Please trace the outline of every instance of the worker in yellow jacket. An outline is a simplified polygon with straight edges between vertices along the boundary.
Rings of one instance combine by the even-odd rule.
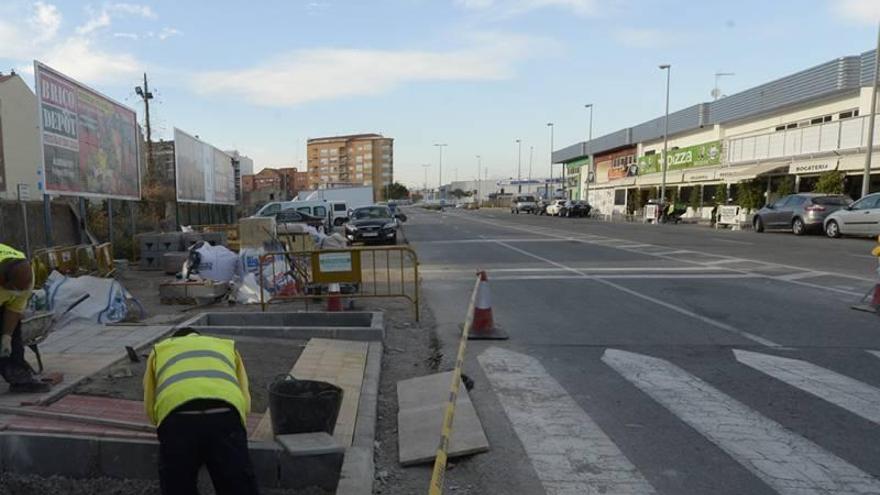
[[[24,358],[24,345],[21,333],[21,319],[33,290],[34,278],[31,264],[23,253],[7,245],[0,244],[0,374],[9,384],[9,392],[48,392],[51,386],[36,379],[33,370]]]
[[[144,377],[144,402],[147,415],[151,422],[158,426],[160,487],[163,495],[197,495],[198,472],[202,465],[206,465],[217,495],[249,495],[258,493],[257,483],[248,452],[246,421],[250,408],[250,397],[246,370],[232,340],[199,335],[194,329],[185,328],[177,331],[169,338],[155,345],[149,357]]]

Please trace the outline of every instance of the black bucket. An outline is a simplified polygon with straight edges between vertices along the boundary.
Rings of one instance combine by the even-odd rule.
[[[334,430],[342,402],[343,390],[335,385],[326,382],[307,380],[298,380],[289,375],[282,375],[269,385],[269,406],[273,431],[275,435],[317,432],[325,432],[332,435]]]

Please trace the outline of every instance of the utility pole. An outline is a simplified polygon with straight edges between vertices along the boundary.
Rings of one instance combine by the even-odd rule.
[[[428,185],[427,187],[428,168],[432,165],[428,164],[422,164],[422,166],[424,170],[424,193],[425,199],[427,199]]]
[[[663,157],[661,183],[661,195],[660,200],[661,208],[665,208],[666,188],[666,178],[668,162],[668,127],[669,105],[669,94],[671,67],[671,64],[663,64],[658,67],[662,70],[666,70],[667,79],[666,84],[666,108],[664,122],[664,134]]]
[[[530,146],[529,159],[528,177],[528,181],[531,182],[532,178],[532,170],[533,156],[534,146]]]
[[[875,50],[874,67],[874,75],[872,89],[872,94],[868,125],[867,147],[865,161],[865,166],[863,176],[862,193],[862,197],[866,196],[869,192],[870,184],[870,173],[872,161],[874,128],[876,111],[878,84],[878,79],[880,79],[880,23],[878,23],[878,34],[877,45]]]
[[[476,177],[477,181],[477,188],[476,201],[479,206],[480,195],[481,189],[482,189],[481,184],[481,176],[480,172],[481,166],[481,155],[476,155],[477,161],[477,173]]]
[[[517,176],[518,186],[518,193],[522,193],[521,172],[521,139],[515,139],[518,146],[518,172]]]
[[[438,194],[440,194],[442,190],[442,157],[443,153],[442,152],[444,147],[449,145],[445,143],[435,143],[434,146],[439,148],[439,167],[438,165],[439,171]]]
[[[588,171],[586,180],[585,195],[584,201],[585,201],[589,204],[590,181],[591,177],[594,173],[594,169],[592,147],[593,112],[593,103],[585,104],[585,108],[590,109],[590,114],[588,130],[588,137],[587,144],[589,147],[589,152],[587,153],[587,149],[583,150],[589,155]]]
[[[553,182],[553,158],[554,136],[554,123],[550,122],[546,124],[550,129],[550,148],[549,152],[550,162],[550,186],[554,189],[552,197],[547,191],[545,187],[545,193],[547,201],[552,200],[555,195],[555,186]]]

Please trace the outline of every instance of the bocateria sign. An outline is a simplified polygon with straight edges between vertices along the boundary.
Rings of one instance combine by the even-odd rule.
[[[789,174],[797,175],[817,173],[825,172],[836,168],[836,163],[826,162],[801,163],[801,164],[792,163],[789,168]]]

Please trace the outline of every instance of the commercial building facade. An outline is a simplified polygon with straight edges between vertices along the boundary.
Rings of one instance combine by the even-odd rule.
[[[393,139],[377,134],[358,134],[308,139],[307,145],[309,189],[315,189],[341,187],[373,186],[375,199],[384,198],[385,187],[393,183]]]
[[[759,181],[768,200],[779,190],[810,191],[821,173],[837,170],[844,174],[845,191],[854,198],[860,195],[868,132],[867,126],[874,66],[874,51],[843,57],[712,102],[697,104],[669,115],[668,158],[666,177],[667,197],[692,205],[689,214],[702,215],[721,197],[736,199],[737,187],[747,181]],[[662,181],[664,116],[553,152],[554,162],[568,164],[592,156],[595,164],[595,182],[591,183],[589,200],[601,214],[632,213],[647,196],[657,196]],[[880,190],[880,165],[875,147],[871,183],[871,191]],[[879,124],[874,130],[876,146],[877,142]]]
[[[29,190],[32,199],[40,199],[42,189],[42,173],[36,104],[36,96],[19,75],[13,73],[4,75],[0,72],[0,199],[17,199],[17,192],[19,184],[25,185]]]

